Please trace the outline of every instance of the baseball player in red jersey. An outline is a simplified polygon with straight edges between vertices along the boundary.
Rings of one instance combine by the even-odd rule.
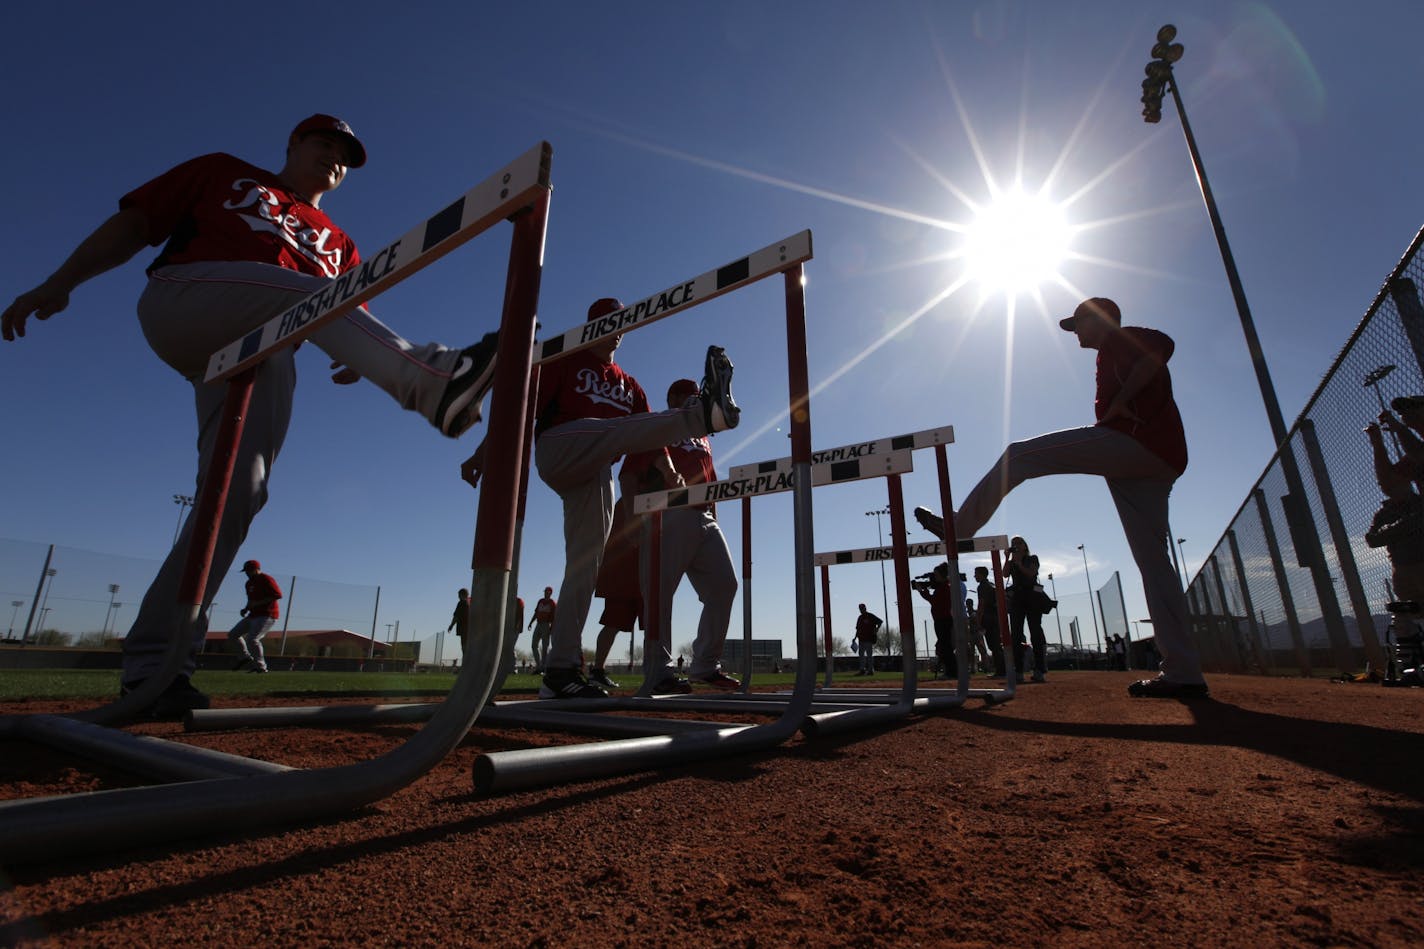
[[[247,577],[245,584],[246,605],[239,611],[242,618],[229,632],[229,637],[242,657],[236,668],[250,667],[249,672],[264,673],[268,671],[261,641],[280,615],[278,601],[282,596],[282,591],[274,578],[262,572],[260,562],[248,559],[241,569]]]
[[[210,463],[227,386],[203,384],[208,356],[360,263],[356,245],[319,207],[323,195],[336,189],[350,170],[366,163],[366,149],[343,120],[319,113],[300,122],[288,136],[284,166],[276,174],[224,153],[209,154],[185,162],[120,198],[118,211],[83,240],[56,272],[0,313],[0,333],[7,342],[24,336],[30,315],[44,321],[67,308],[71,292],[84,281],[123,264],[147,246],[165,245],[148,269],[148,284],[137,305],[141,329],[155,354],[194,385],[199,434],[198,485],[202,484]],[[407,342],[362,308],[317,330],[310,340],[334,359],[335,381],[346,383],[365,376],[406,408],[421,413],[447,436],[458,436],[480,418],[480,403],[493,379],[496,334],[465,350]],[[267,494],[267,479],[287,432],[295,383],[294,351],[287,347],[260,364],[203,600],[185,671],[149,711],[163,718],[208,705],[208,699],[189,682],[204,637],[207,608]],[[123,688],[129,689],[159,670],[166,647],[192,526],[190,521],[148,590],[124,645]]]
[[[1056,474],[1092,474],[1105,478],[1143,581],[1145,597],[1162,660],[1160,676],[1132,683],[1128,693],[1134,697],[1199,698],[1208,696],[1199,656],[1191,640],[1186,599],[1168,553],[1170,492],[1188,464],[1186,441],[1167,366],[1176,346],[1169,336],[1151,328],[1121,325],[1121,312],[1115,301],[1097,296],[1081,302],[1072,314],[1059,322],[1062,329],[1075,334],[1081,348],[1096,350],[1095,425],[1045,434],[1012,444],[967,496],[956,516],[955,529],[961,538],[975,536],[1010,491],[1025,480]],[[927,510],[915,510],[923,527],[942,536],[943,522]]]
[[[681,690],[673,687],[678,678],[671,647],[673,597],[685,575],[703,604],[688,677],[690,681],[728,690],[739,688],[740,681],[722,671],[720,661],[738,585],[729,549],[716,518],[715,505],[671,508],[662,514],[657,639],[645,629],[645,692],[652,695]],[[665,448],[673,466],[687,485],[717,481],[709,438],[692,436]],[[673,382],[666,395],[669,409],[685,404],[698,393],[698,385],[688,378]],[[649,589],[651,576],[650,546],[645,538],[642,546],[641,569],[644,590]],[[647,518],[644,533],[651,528],[651,518]]]
[[[681,483],[663,448],[671,444],[735,427],[741,418],[730,389],[733,366],[720,347],[709,346],[700,396],[682,408],[651,414],[643,388],[613,360],[622,335],[614,335],[541,368],[535,402],[535,461],[540,477],[563,501],[566,565],[540,697],[548,698],[599,698],[608,694],[582,675],[582,631],[594,594],[598,569],[612,522],[614,499],[612,464],[628,452],[655,452],[654,465],[671,485]],[[466,481],[477,487],[483,466],[483,442],[461,468]],[[618,300],[604,297],[590,305],[587,316],[591,321],[624,309]]]

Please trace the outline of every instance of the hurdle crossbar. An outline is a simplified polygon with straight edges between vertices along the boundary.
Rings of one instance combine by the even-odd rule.
[[[812,258],[812,236],[808,229],[721,266],[643,298],[628,306],[570,329],[538,345],[536,363],[540,365],[592,346],[600,340],[646,326],[805,262]]]
[[[309,337],[315,330],[389,289],[528,205],[535,194],[550,187],[551,147],[542,142],[368,259],[242,337],[218,350],[210,357],[204,382],[224,381],[266,359],[272,353]]]
[[[696,506],[738,498],[765,495],[793,490],[797,484],[794,469],[736,479],[731,478],[642,494],[634,499],[634,511],[639,514],[691,506]],[[810,465],[811,485],[816,487],[913,471],[912,457],[908,449],[878,456]]]
[[[953,444],[954,440],[953,425],[903,435],[880,438],[824,450],[813,451],[811,459],[812,466],[862,459],[897,451],[909,451],[941,445]],[[791,460],[788,456],[777,459],[732,466],[728,469],[727,480],[737,481],[790,470]]]

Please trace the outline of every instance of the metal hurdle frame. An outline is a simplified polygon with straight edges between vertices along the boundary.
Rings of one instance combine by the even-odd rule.
[[[279,348],[292,345],[507,218],[513,226],[487,439],[497,449],[496,458],[524,456],[528,391],[550,192],[551,145],[542,142],[356,268],[213,355],[205,380],[230,384],[214,462],[200,492],[185,572],[163,667],[141,687],[108,706],[71,716],[10,716],[0,721],[0,735],[41,741],[95,754],[115,764],[199,781],[0,803],[0,862],[16,864],[196,837],[213,830],[249,830],[347,811],[387,796],[425,773],[457,745],[486,704],[501,654],[513,553],[520,474],[517,464],[488,470],[477,508],[471,591],[475,603],[463,669],[429,725],[396,749],[366,762],[306,771],[232,756],[213,756],[176,742],[146,741],[98,726],[127,719],[154,700],[179,672],[197,621],[257,363]]]

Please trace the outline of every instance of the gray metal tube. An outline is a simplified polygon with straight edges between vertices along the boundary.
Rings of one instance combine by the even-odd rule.
[[[135,735],[55,715],[15,716],[17,726],[8,730],[14,738],[32,741],[77,754],[139,774],[160,779],[185,781],[235,777],[291,771],[287,766],[166,740],[151,736]]]
[[[1274,529],[1268,505],[1263,491],[1258,488],[1253,492],[1267,547],[1288,627],[1297,656],[1298,674],[1304,677],[1311,676],[1311,661],[1309,651],[1305,643],[1279,544]]]

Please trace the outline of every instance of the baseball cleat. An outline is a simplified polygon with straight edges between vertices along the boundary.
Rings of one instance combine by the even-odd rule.
[[[923,529],[942,540],[944,536],[944,523],[942,518],[926,508],[921,506],[913,509],[913,516]]]
[[[701,389],[699,393],[708,434],[735,428],[739,423],[741,411],[733,399],[731,391],[731,381],[734,368],[723,348],[715,345],[708,347]]]
[[[588,682],[577,669],[550,669],[544,674],[539,693],[540,699],[588,699],[607,698],[607,693],[603,689]]]
[[[715,669],[709,672],[701,674],[695,674],[691,676],[692,681],[703,685],[707,685],[717,689],[729,691],[741,688],[741,682],[736,678],[727,674],[720,669]]]
[[[437,428],[448,437],[457,438],[482,419],[481,404],[493,382],[498,342],[498,333],[489,333],[478,343],[463,350],[459,353],[433,421]]]
[[[1169,681],[1162,674],[1150,679],[1138,680],[1128,687],[1129,696],[1137,697],[1183,699],[1196,699],[1210,697],[1207,683],[1182,683]]]

